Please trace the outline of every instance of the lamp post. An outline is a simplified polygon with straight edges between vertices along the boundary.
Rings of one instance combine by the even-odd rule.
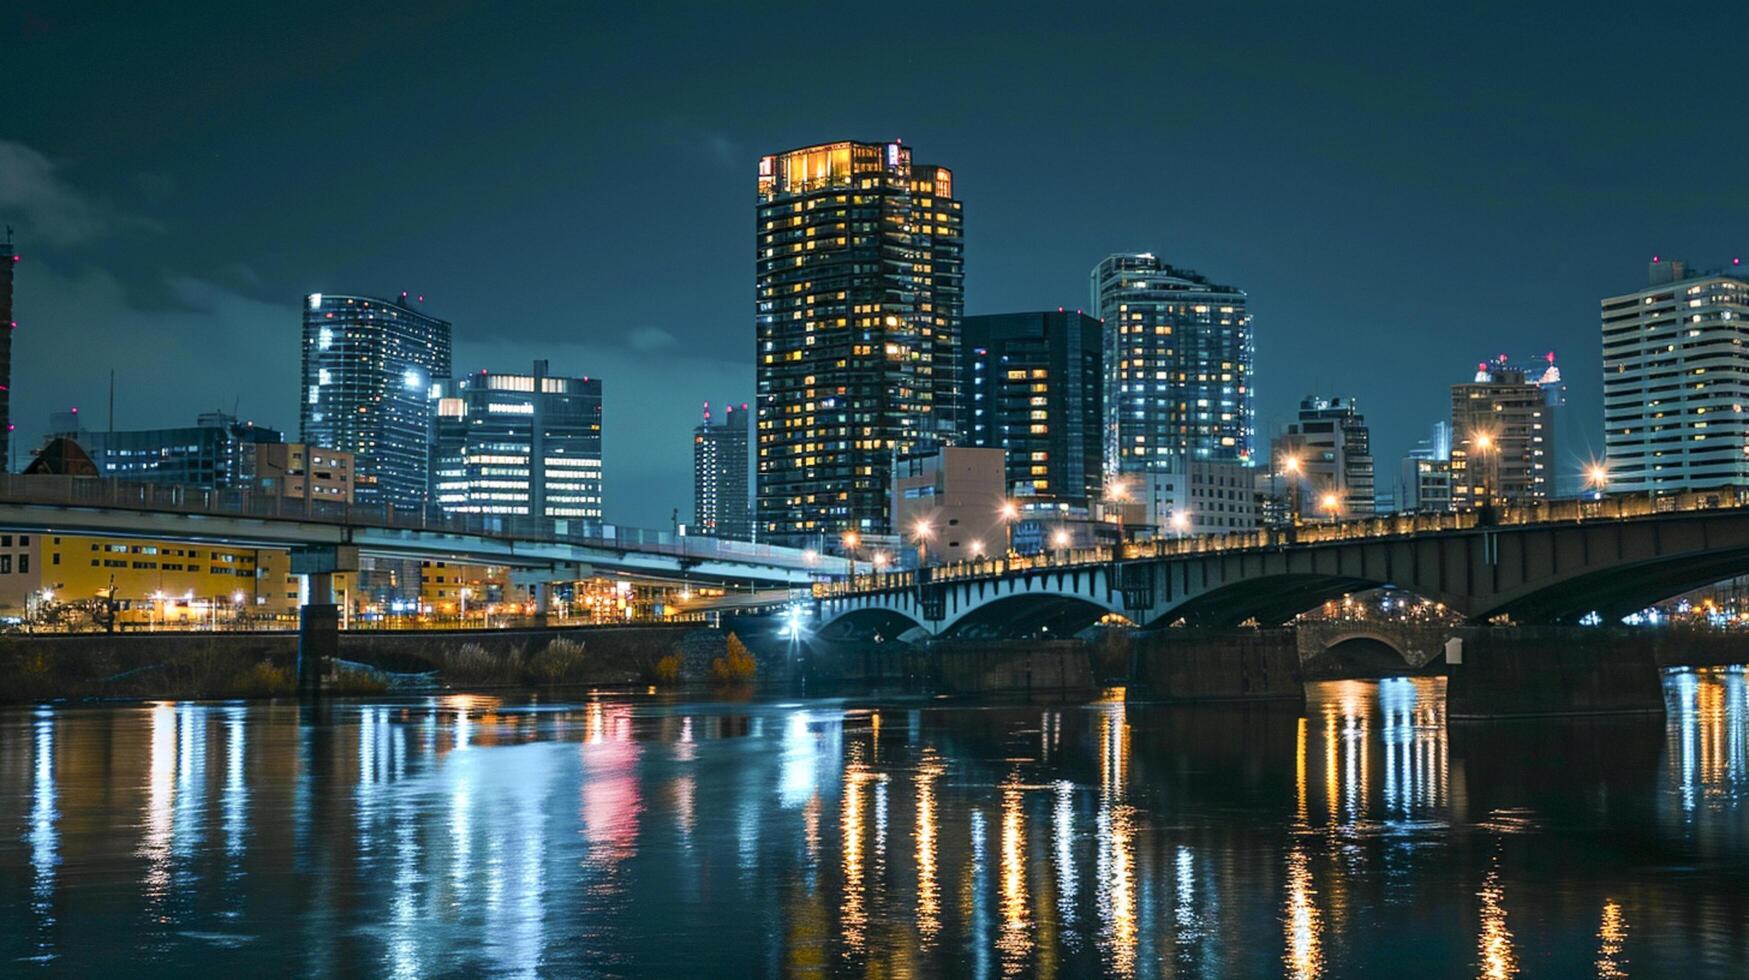
[[[1066,552],[1071,541],[1071,536],[1067,529],[1060,528],[1052,535],[1052,543],[1059,551],[1058,557],[1059,563],[1066,561]]]
[[[1300,522],[1300,509],[1301,501],[1300,496],[1299,479],[1302,469],[1301,459],[1295,454],[1289,453],[1284,456],[1282,470],[1289,476],[1289,524],[1297,526]]]
[[[854,530],[846,530],[841,537],[841,543],[850,563],[850,579],[854,587],[857,575],[857,548],[860,543],[860,535]]]
[[[1121,556],[1125,539],[1124,520],[1124,508],[1130,497],[1130,491],[1127,482],[1120,477],[1114,477],[1106,484],[1105,495],[1108,502],[1115,505],[1118,536],[1118,542],[1114,550],[1114,557]]]
[[[1189,526],[1189,517],[1187,513],[1181,510],[1174,510],[1170,517],[1169,522],[1175,533],[1176,538],[1180,540],[1185,536]]]
[[[914,535],[918,548],[918,567],[920,573],[927,565],[927,542],[933,532],[933,527],[927,519],[920,519],[915,522],[913,529]]]
[[[1325,491],[1320,497],[1319,504],[1321,509],[1327,516],[1328,522],[1335,523],[1339,515],[1341,504],[1341,497],[1335,491]]]
[[[1606,464],[1599,462],[1593,462],[1586,468],[1586,481],[1595,491],[1596,499],[1600,500],[1606,495],[1609,476]]]
[[[1013,557],[1013,523],[1019,518],[1019,508],[1013,501],[1004,501],[999,508],[999,516],[1004,526],[1005,532],[1005,557]]]

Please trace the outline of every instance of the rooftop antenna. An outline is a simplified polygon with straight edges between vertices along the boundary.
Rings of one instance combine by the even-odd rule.
[[[6,244],[9,246],[13,244],[14,228],[9,224],[5,226],[6,240]]]

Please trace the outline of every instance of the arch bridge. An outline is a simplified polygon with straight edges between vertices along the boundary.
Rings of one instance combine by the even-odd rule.
[[[1749,571],[1749,491],[1733,490],[1652,497],[1641,495],[1549,503],[1490,512],[1418,515],[1132,545],[1116,556],[1108,549],[978,561],[815,586],[819,628],[848,634],[868,630],[894,635],[914,627],[931,636],[1023,636],[1071,634],[1110,616],[1142,627],[1276,625],[1341,595],[1389,584],[1428,597],[1476,624],[1501,616],[1526,624],[1572,624],[1593,613],[1607,623],[1657,602]]]

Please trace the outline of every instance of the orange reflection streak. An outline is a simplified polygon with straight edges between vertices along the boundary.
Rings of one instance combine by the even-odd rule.
[[[1298,823],[1303,826],[1309,823],[1307,770],[1308,766],[1307,752],[1308,748],[1308,719],[1302,716],[1297,722],[1296,739],[1296,779],[1297,801],[1296,812]]]
[[[1323,705],[1324,717],[1324,760],[1325,790],[1329,824],[1333,825],[1338,822],[1340,802],[1340,784],[1338,764],[1339,722],[1336,705],[1328,702]]]
[[[1003,923],[997,945],[1002,954],[1003,975],[1016,975],[1023,969],[1025,960],[1032,947],[1025,874],[1025,832],[1022,790],[1012,783],[1004,788],[1001,839],[1001,888]]]
[[[1312,980],[1321,974],[1323,963],[1321,943],[1322,924],[1316,904],[1309,859],[1305,852],[1297,846],[1289,852],[1286,876],[1287,896],[1284,918],[1286,949],[1284,960],[1288,975],[1299,980]]]
[[[1101,932],[1108,954],[1111,974],[1128,977],[1135,974],[1137,934],[1135,883],[1133,810],[1128,805],[1118,805],[1101,814],[1099,830],[1104,859],[1100,885]]]
[[[1625,961],[1621,956],[1628,929],[1621,905],[1612,898],[1604,902],[1598,935],[1600,942],[1596,971],[1599,980],[1617,980],[1628,976],[1625,967]]]
[[[842,858],[844,883],[841,910],[842,935],[846,946],[853,952],[860,952],[863,947],[867,916],[864,900],[864,865],[863,842],[865,827],[863,792],[869,774],[858,753],[854,753],[845,770],[841,811]]]
[[[1502,903],[1503,891],[1499,879],[1498,858],[1485,877],[1482,889],[1478,894],[1481,900],[1481,929],[1478,940],[1481,972],[1479,976],[1485,980],[1503,980],[1518,974],[1518,965],[1512,942],[1513,936],[1507,926],[1507,913]]]
[[[917,777],[916,794],[915,860],[917,871],[917,927],[921,945],[926,949],[932,945],[940,930],[940,886],[937,865],[938,830],[937,821],[937,804],[934,791],[934,782],[945,770],[931,748],[925,748]]]

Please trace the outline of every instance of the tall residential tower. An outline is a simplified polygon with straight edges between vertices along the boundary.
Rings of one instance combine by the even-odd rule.
[[[1104,475],[1102,326],[1098,320],[1075,310],[968,316],[964,319],[962,387],[967,445],[1006,449],[1005,492],[1015,496],[1042,498],[1084,506],[1101,496]]]
[[[14,267],[19,260],[11,241],[11,229],[7,228],[5,241],[0,244],[0,471],[9,467],[13,432],[10,411],[10,396],[13,334],[16,328],[13,311],[13,291]]]
[[[703,422],[693,431],[694,453],[695,508],[694,534],[749,542],[754,538],[749,476],[750,413],[746,404],[725,406],[719,420],[714,421],[710,405],[705,403]]]
[[[429,485],[431,422],[429,399],[434,382],[449,378],[451,371],[451,324],[418,311],[404,292],[397,302],[362,296],[314,293],[306,296],[302,342],[303,386],[300,417],[300,441],[355,454],[355,495],[358,502],[416,509],[426,505]]]
[[[759,162],[756,217],[757,517],[761,537],[781,543],[813,542],[852,529],[869,534],[889,531],[888,489],[895,456],[934,444],[952,443],[959,428],[959,334],[963,300],[962,213],[950,169],[913,162],[911,148],[902,144],[841,141],[765,156]]]
[[[1749,334],[1749,270],[1734,258],[1727,268],[1700,274],[1689,273],[1682,262],[1653,257],[1646,288],[1601,300],[1607,490],[1636,493],[1749,485]]]
[[[1217,284],[1191,270],[1172,267],[1148,253],[1115,254],[1098,263],[1091,275],[1092,300],[1105,326],[1105,405],[1106,467],[1122,474],[1175,470],[1177,457],[1251,463],[1255,452],[1256,424],[1252,383],[1254,347],[1246,294],[1237,288]]]

